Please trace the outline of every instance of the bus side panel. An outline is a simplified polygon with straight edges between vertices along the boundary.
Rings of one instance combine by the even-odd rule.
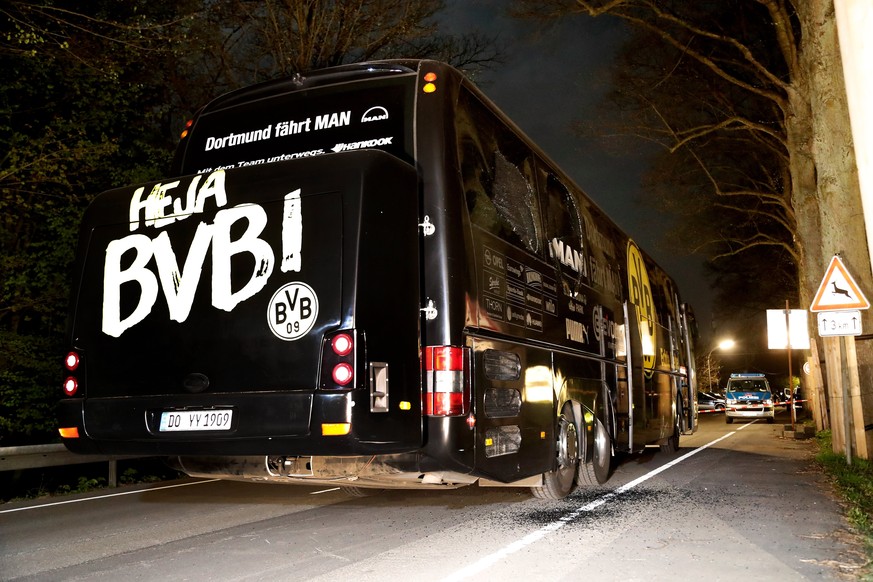
[[[535,475],[551,470],[554,458],[555,428],[555,380],[549,351],[513,343],[478,339],[473,339],[474,372],[476,427],[476,474],[499,481],[508,482]]]

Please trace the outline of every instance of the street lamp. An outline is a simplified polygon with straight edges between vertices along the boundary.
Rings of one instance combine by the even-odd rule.
[[[713,374],[712,367],[712,355],[715,350],[727,351],[731,350],[735,345],[735,341],[732,339],[724,339],[712,347],[707,353],[705,357],[705,365],[707,377],[707,385],[711,391],[713,377],[715,377],[715,382],[718,386],[719,379],[717,374]]]
[[[735,345],[735,341],[732,339],[724,339],[711,350],[710,355],[714,349],[719,349],[724,351],[732,349]]]

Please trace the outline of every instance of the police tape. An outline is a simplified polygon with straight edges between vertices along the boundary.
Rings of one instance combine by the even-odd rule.
[[[757,411],[763,411],[767,408],[773,408],[780,407],[787,408],[791,401],[783,401],[781,402],[777,402],[770,406],[764,407],[758,404],[746,405],[737,405],[731,406],[731,409],[735,411],[746,411],[750,410]],[[725,407],[719,407],[711,410],[698,410],[698,414],[719,413],[725,413]],[[810,400],[798,399],[794,401],[795,405],[806,402]]]

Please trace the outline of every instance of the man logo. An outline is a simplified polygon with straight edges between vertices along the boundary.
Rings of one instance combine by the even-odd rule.
[[[384,107],[380,106],[374,106],[367,110],[363,115],[360,122],[367,122],[383,120],[387,120],[389,116],[387,111]]]

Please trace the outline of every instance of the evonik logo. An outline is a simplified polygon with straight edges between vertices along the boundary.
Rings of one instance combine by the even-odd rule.
[[[369,122],[374,121],[387,120],[389,117],[388,111],[384,107],[380,106],[374,106],[367,110],[363,115],[360,122]]]

